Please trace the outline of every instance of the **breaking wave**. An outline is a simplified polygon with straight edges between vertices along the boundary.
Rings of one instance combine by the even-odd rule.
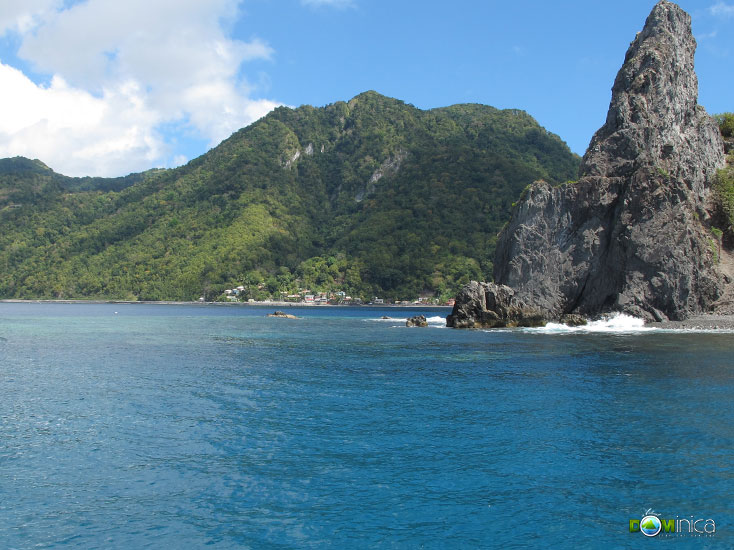
[[[446,318],[442,316],[433,316],[431,317],[427,317],[426,320],[430,326],[441,327],[446,327]],[[396,323],[404,325],[408,318],[402,318],[390,317],[386,316],[381,318],[369,319],[369,321],[383,322],[390,323]]]
[[[573,327],[557,323],[548,323],[545,327],[525,329],[528,332],[547,333],[552,334],[559,333],[633,333],[657,331],[659,329],[651,327],[646,327],[643,319],[624,314],[616,314],[607,318],[594,321],[590,321],[584,326]]]
[[[427,317],[427,322],[431,325],[438,325],[445,326],[446,324],[446,318],[441,316],[434,316],[432,317]]]

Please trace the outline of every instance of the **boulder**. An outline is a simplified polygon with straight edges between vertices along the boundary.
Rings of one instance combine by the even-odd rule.
[[[588,320],[584,317],[580,315],[576,314],[563,314],[559,320],[561,323],[571,327],[584,326],[588,324]]]
[[[491,328],[514,327],[533,327],[544,326],[549,320],[541,309],[530,306],[522,300],[517,297],[515,291],[508,286],[473,281],[462,289],[457,297],[452,313],[447,317],[447,326],[455,328]]]
[[[428,323],[426,317],[423,315],[418,315],[407,319],[406,323],[406,327],[427,327]]]

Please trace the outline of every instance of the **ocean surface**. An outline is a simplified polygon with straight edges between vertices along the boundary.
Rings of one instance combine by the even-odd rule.
[[[625,318],[574,331],[555,326],[540,330],[460,331],[444,328],[441,317],[449,311],[384,308],[291,308],[298,320],[267,318],[268,308],[125,304],[0,304],[0,549],[108,548],[503,548],[734,548],[734,333],[650,331]],[[663,533],[653,538],[630,532],[630,521],[654,512],[662,519],[714,520],[715,534]],[[420,312],[432,319],[429,328],[405,328],[404,317]]]

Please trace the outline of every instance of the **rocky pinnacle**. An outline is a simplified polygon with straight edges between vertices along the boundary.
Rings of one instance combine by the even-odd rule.
[[[520,299],[547,312],[550,318],[572,313],[591,314],[610,311],[625,312],[651,320],[682,319],[708,310],[723,291],[724,278],[718,273],[711,244],[709,202],[714,172],[724,164],[724,145],[715,122],[698,103],[698,83],[694,68],[695,39],[692,34],[690,16],[672,2],[662,0],[654,7],[644,27],[631,44],[612,88],[612,98],[605,124],[595,134],[581,164],[579,179],[554,188],[542,181],[531,185],[519,202],[506,229],[500,235],[495,260],[495,282],[512,287]]]

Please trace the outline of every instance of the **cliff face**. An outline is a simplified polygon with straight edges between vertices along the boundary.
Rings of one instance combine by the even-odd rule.
[[[695,40],[691,32],[690,16],[673,3],[663,0],[654,7],[644,27],[632,43],[616,79],[606,123],[596,132],[581,164],[579,181],[554,188],[540,181],[532,185],[519,202],[507,227],[500,235],[495,261],[495,281],[513,288],[522,300],[546,311],[550,319],[569,313],[593,314],[605,311],[621,311],[651,320],[680,319],[708,310],[722,292],[724,280],[717,272],[710,240],[708,204],[713,175],[724,163],[724,146],[716,124],[697,103],[698,85],[694,67]]]

